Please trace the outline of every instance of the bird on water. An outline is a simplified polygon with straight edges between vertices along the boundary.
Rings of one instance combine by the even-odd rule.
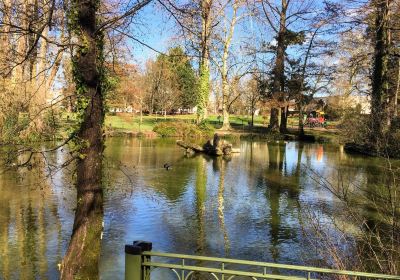
[[[167,171],[171,169],[172,169],[172,165],[168,163],[165,163],[163,166]]]

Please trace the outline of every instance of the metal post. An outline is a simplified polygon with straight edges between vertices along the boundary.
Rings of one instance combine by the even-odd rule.
[[[142,252],[141,247],[133,245],[125,245],[125,280],[142,280],[141,270],[141,261],[142,257],[141,254]]]
[[[143,259],[142,254],[143,251],[151,251],[152,247],[152,243],[143,241],[134,241],[132,245],[125,245],[125,280],[144,280],[144,275],[143,271],[142,264]]]

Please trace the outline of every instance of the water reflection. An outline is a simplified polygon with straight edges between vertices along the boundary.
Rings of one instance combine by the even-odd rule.
[[[195,185],[196,203],[197,223],[198,223],[197,227],[198,235],[197,239],[198,239],[196,248],[195,252],[200,255],[204,255],[205,241],[205,205],[207,186],[207,181],[206,162],[203,156],[199,156],[195,158],[197,163],[196,166],[196,179]]]
[[[0,177],[0,252],[0,279],[30,279],[34,278],[47,279],[53,278],[57,273],[57,263],[61,262],[62,254],[61,249],[59,245],[63,242],[61,220],[58,211],[58,203],[54,196],[54,190],[49,182],[42,176],[37,176],[38,170],[30,171],[26,169],[10,171]],[[41,172],[45,172],[42,168],[38,167]],[[17,182],[15,178],[20,178]]]
[[[218,171],[219,172],[218,195],[218,212],[219,222],[221,229],[223,233],[224,243],[224,247],[225,255],[229,256],[230,249],[230,245],[228,233],[225,223],[224,207],[225,185],[225,175],[227,160],[221,157],[220,157],[213,159],[213,166],[215,166],[214,171]]]
[[[336,183],[340,174],[340,179],[348,182],[356,180],[360,184],[373,184],[375,180],[384,180],[379,175],[381,160],[348,155],[339,147],[317,144],[304,144],[293,142],[256,142],[244,141],[236,143],[242,152],[229,159],[211,158],[201,155],[188,158],[173,140],[155,139],[112,138],[106,142],[106,161],[105,224],[99,270],[102,279],[123,279],[124,256],[123,247],[125,243],[139,239],[153,241],[155,250],[189,253],[296,264],[308,263],[319,258],[318,252],[311,251],[305,245],[300,212],[305,208],[320,209],[325,216],[334,215],[335,199],[310,175],[310,171]],[[57,265],[65,253],[72,229],[76,196],[72,183],[75,181],[72,173],[64,169],[46,180],[40,174],[47,170],[37,169],[0,173],[0,279],[53,279],[58,277]],[[48,155],[53,164],[61,163],[65,160],[63,153]],[[159,271],[154,276],[160,279],[169,279],[167,272]],[[167,162],[173,167],[168,171],[162,167]]]

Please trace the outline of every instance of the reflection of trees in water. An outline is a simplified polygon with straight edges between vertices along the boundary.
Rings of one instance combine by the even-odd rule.
[[[297,209],[299,196],[299,177],[301,156],[302,152],[302,148],[298,148],[297,166],[295,174],[289,174],[287,168],[287,163],[285,159],[286,143],[284,142],[280,142],[276,144],[268,144],[269,158],[269,166],[265,173],[265,178],[267,186],[266,195],[268,199],[270,208],[269,223],[269,233],[271,240],[271,245],[270,250],[272,258],[275,262],[280,261],[280,245],[287,240],[296,240],[297,236],[294,228],[289,225],[282,226],[283,209],[281,209],[281,203],[282,199],[286,198],[287,207],[290,209]]]
[[[282,244],[298,238],[295,232],[297,225],[292,228],[287,219],[287,211],[300,206],[299,197],[299,184],[305,181],[301,161],[306,160],[305,151],[309,151],[309,164],[319,164],[312,160],[316,157],[309,145],[296,144],[297,152],[294,156],[289,151],[293,145],[282,143],[275,144],[255,143],[245,148],[249,154],[239,154],[229,164],[221,158],[216,158],[213,162],[214,169],[219,176],[217,186],[217,211],[220,228],[218,232],[219,236],[223,233],[225,251],[231,249],[226,227],[228,226],[231,219],[227,220],[224,211],[231,201],[226,195],[234,195],[230,188],[235,185],[236,181],[231,184],[231,170],[237,170],[245,175],[243,180],[251,193],[255,185],[258,192],[262,186],[265,190],[265,195],[270,203],[264,212],[270,211],[267,219],[269,224],[268,231],[260,242],[267,238],[268,232],[271,239],[270,253],[278,262],[286,257]],[[171,146],[157,150],[141,141],[142,147],[134,146],[134,152],[126,148],[125,144],[109,146],[111,153],[118,150],[118,154],[112,156],[119,160],[137,165],[139,161],[144,166],[161,166],[150,170],[140,170],[138,175],[146,187],[150,186],[155,191],[150,194],[161,193],[170,205],[183,205],[177,211],[183,214],[172,221],[180,223],[166,225],[169,236],[173,236],[173,241],[190,250],[195,249],[198,254],[211,253],[206,242],[212,235],[207,235],[206,214],[209,214],[207,206],[207,178],[207,158],[200,156],[187,160]],[[57,211],[57,202],[53,202],[51,188],[45,187],[42,191],[23,188],[7,192],[5,186],[12,176],[7,175],[8,179],[0,178],[0,253],[1,251],[0,264],[1,277],[14,279],[25,278],[30,279],[34,270],[39,278],[46,278],[45,271],[52,271],[53,260],[45,256],[51,250],[45,240],[55,237],[54,230],[58,233],[58,246],[57,259],[61,260],[61,225]],[[343,172],[347,172],[348,177],[357,175],[367,179],[371,190],[373,185],[385,185],[391,177],[380,174],[378,162],[363,158],[342,156]],[[371,204],[363,203],[364,217],[371,220],[370,226],[376,225],[376,217],[371,214]],[[25,178],[23,183],[33,185],[38,179],[25,173],[17,176]],[[338,166],[339,159],[331,152],[323,156],[333,165]],[[161,167],[168,160],[174,165],[172,170],[166,171]],[[113,202],[113,208],[124,208],[126,201]],[[235,233],[233,230],[230,237],[235,245]],[[182,195],[189,200],[181,204]],[[121,177],[121,174],[116,172],[112,177]],[[19,229],[13,237],[14,228]],[[27,235],[28,230],[32,231],[31,236]],[[20,189],[21,196],[15,195]],[[56,223],[56,228],[48,225]],[[188,193],[188,186],[193,187]],[[262,223],[264,232],[265,219]],[[245,214],[246,219],[252,216]],[[255,250],[254,256],[260,252]],[[13,238],[16,242],[14,247]]]
[[[197,245],[195,250],[195,254],[202,255],[206,254],[205,242],[206,244],[206,207],[205,205],[207,193],[207,160],[211,159],[206,156],[200,155],[195,157],[196,163],[195,197],[196,209],[197,231]],[[221,157],[212,158],[212,164],[214,171],[219,171],[218,193],[217,197],[218,201],[218,220],[223,234],[225,254],[228,255],[230,248],[228,234],[226,229],[224,211],[224,193],[225,181],[226,161],[227,160]],[[208,279],[209,274],[205,273],[199,273],[197,272],[192,275],[191,279]],[[204,264],[200,261],[196,261],[196,265],[202,266]]]
[[[205,231],[205,206],[207,179],[206,159],[201,155],[196,157],[195,158],[196,162],[196,166],[195,168],[196,172],[195,189],[196,217],[197,225],[197,236],[196,243],[195,254],[200,255],[204,255],[205,251],[205,244],[206,240]],[[203,273],[196,272],[191,275],[191,280],[199,280],[206,279]],[[195,261],[195,265],[199,266],[203,266],[203,261]]]
[[[51,268],[48,264],[52,263],[53,272],[56,271],[56,261],[61,259],[61,250],[58,256],[48,256],[48,239],[58,235],[57,244],[61,244],[61,223],[58,216],[57,210],[57,206],[54,201],[53,192],[50,185],[44,180],[37,176],[37,172],[44,172],[42,168],[38,167],[38,169],[29,171],[25,169],[17,171],[11,171],[4,174],[0,178],[1,185],[0,189],[1,193],[0,202],[0,272],[4,279],[33,279],[35,278],[46,279],[50,272]],[[15,185],[13,182],[17,176],[23,176],[24,182],[20,185]],[[35,189],[30,186],[37,186]],[[50,277],[57,277],[53,275]]]
[[[363,233],[362,238],[358,239],[357,245],[357,249],[363,269],[369,271],[381,271],[379,272],[398,275],[400,271],[400,200],[398,194],[400,190],[399,180],[400,176],[399,170],[389,164],[386,166],[366,165],[367,183],[362,195],[357,199],[361,200],[363,211],[360,211],[356,217]]]
[[[268,164],[269,153],[267,144],[265,142],[261,147],[260,143],[254,142],[245,142],[245,146],[247,146],[245,150],[247,156],[245,158],[245,165],[248,173],[247,180],[247,185],[250,186],[255,185],[253,186],[264,187],[264,183],[263,172],[265,168],[258,168],[263,165],[267,166]],[[255,150],[258,152],[254,153],[254,151]]]
[[[106,152],[106,157],[110,167],[108,171],[111,186],[119,190],[123,189],[129,192],[138,190],[144,187],[151,188],[164,195],[171,201],[175,201],[179,199],[187,189],[188,181],[194,168],[190,163],[191,159],[184,157],[181,150],[173,145],[171,150],[171,143],[167,141],[142,139],[137,139],[133,138],[128,140],[114,139],[110,139]],[[166,162],[173,166],[168,172],[163,166]]]
[[[218,213],[219,223],[223,234],[224,244],[225,255],[228,256],[230,251],[230,243],[228,234],[225,223],[224,207],[224,203],[225,199],[224,200],[225,183],[226,161],[226,160],[221,157],[214,158],[213,163],[215,167],[215,169],[219,171],[218,195]]]
[[[279,252],[280,248],[279,247],[280,243],[285,236],[281,236],[281,216],[279,212],[280,208],[280,199],[282,191],[282,183],[281,185],[283,174],[282,176],[283,160],[285,151],[283,147],[279,144],[276,146],[268,145],[269,151],[269,167],[267,171],[267,179],[272,176],[274,181],[268,185],[268,189],[267,194],[270,207],[270,215],[269,219],[270,229],[269,234],[271,239],[271,243],[270,250],[273,261],[276,262],[279,260],[280,256]]]
[[[199,156],[195,159],[197,160],[196,169],[195,194],[196,192],[196,210],[198,225],[198,237],[197,241],[196,254],[204,254],[205,244],[205,207],[206,191],[207,177],[206,162],[204,157]]]
[[[394,177],[398,171],[389,170],[382,166],[382,159],[354,155],[349,157],[340,153],[338,157],[331,157],[335,167],[322,174],[316,172],[312,174],[323,189],[330,192],[336,198],[329,207],[333,208],[322,214],[325,218],[325,225],[320,223],[319,216],[324,209],[312,209],[305,215],[308,225],[307,229],[311,232],[309,241],[325,258],[326,264],[335,268],[373,272],[378,272],[398,275],[400,268],[400,220],[399,196],[393,196],[391,191],[399,192],[398,182]],[[320,177],[324,178],[320,182]]]
[[[11,203],[10,198],[6,195],[4,195],[6,186],[4,183],[6,180],[5,174],[2,172],[0,172],[0,191],[2,195],[0,197],[0,271],[5,279],[10,279],[10,257],[11,253],[9,249],[9,243],[10,239],[9,235],[11,223]]]

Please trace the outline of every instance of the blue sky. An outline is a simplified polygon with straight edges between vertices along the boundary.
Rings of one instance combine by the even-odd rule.
[[[175,36],[174,32],[175,24],[172,19],[168,20],[166,16],[161,9],[153,4],[150,4],[143,9],[139,16],[139,20],[144,24],[140,25],[134,25],[133,28],[138,28],[133,31],[134,36],[155,49],[164,52],[172,45],[171,38]],[[154,51],[143,45],[128,38],[128,43],[133,50],[134,59],[142,68],[147,60],[155,58],[158,54]]]
[[[142,24],[140,25],[133,25],[132,30],[134,36],[154,48],[163,52],[173,45],[172,39],[177,33],[179,27],[177,27],[173,19],[168,19],[168,16],[165,10],[164,10],[153,3],[143,9],[139,15],[139,19]],[[256,35],[260,39],[270,42],[275,34],[266,26],[262,26],[254,19],[246,18],[241,24],[236,27],[235,33],[235,37],[233,41],[233,45],[239,46],[245,38],[252,35]],[[154,58],[157,54],[156,52],[138,43],[128,39],[130,45],[134,50],[135,61],[136,60],[141,63],[145,62],[149,58]],[[247,41],[249,37],[245,43],[256,44],[256,39],[252,42]],[[248,12],[243,9],[242,12]]]
[[[171,47],[175,45],[184,45],[183,41],[178,41],[175,39],[179,31],[179,27],[172,18],[169,18],[167,12],[154,4],[150,4],[143,9],[139,15],[138,18],[142,24],[138,25],[134,24],[131,31],[134,36],[153,48],[162,52],[166,52]],[[142,67],[147,60],[155,58],[158,54],[152,50],[132,40],[127,39],[129,45],[133,50],[134,61]],[[249,35],[249,30],[255,25],[250,25],[250,20],[246,20],[236,27],[232,48],[239,48],[239,46],[242,42],[244,37]],[[256,34],[260,31],[254,30],[255,34]]]

